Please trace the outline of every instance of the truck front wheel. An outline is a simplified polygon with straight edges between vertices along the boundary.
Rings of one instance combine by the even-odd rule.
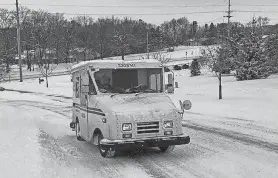
[[[105,148],[101,145],[100,141],[104,138],[103,137],[102,133],[99,133],[98,136],[98,146],[101,156],[107,158],[111,158],[115,156],[115,150],[114,150],[111,148]]]
[[[171,145],[167,146],[163,146],[159,147],[160,151],[164,153],[173,151],[175,147],[175,145]]]

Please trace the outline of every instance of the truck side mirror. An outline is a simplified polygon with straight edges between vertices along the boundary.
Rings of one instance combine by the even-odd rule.
[[[175,88],[179,88],[178,82],[175,82]]]
[[[179,101],[182,112],[184,112],[184,110],[190,110],[192,108],[192,104],[190,100],[186,100],[182,102],[180,101],[182,100]]]

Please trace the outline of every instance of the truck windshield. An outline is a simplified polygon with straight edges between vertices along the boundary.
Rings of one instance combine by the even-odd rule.
[[[163,86],[162,69],[160,68],[150,68],[146,69],[101,69],[97,72],[95,72],[94,77],[96,82],[98,86],[99,91],[103,93],[158,93],[163,92]]]

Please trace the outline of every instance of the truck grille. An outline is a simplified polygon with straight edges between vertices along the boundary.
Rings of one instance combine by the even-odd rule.
[[[152,133],[159,133],[159,122],[141,122],[137,123],[137,134]]]

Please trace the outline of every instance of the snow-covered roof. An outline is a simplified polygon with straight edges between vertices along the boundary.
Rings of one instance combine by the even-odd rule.
[[[264,39],[268,37],[270,35],[263,35],[262,38]]]
[[[158,61],[154,59],[145,59],[143,60],[131,60],[127,61],[123,60],[99,60],[83,61],[77,64],[72,67],[72,72],[74,72],[83,68],[90,67],[92,67],[100,69],[121,69],[140,68],[161,68],[162,66],[162,64]]]
[[[21,55],[21,59],[25,59],[27,57],[25,55]],[[15,55],[15,59],[18,60],[19,59],[19,55]]]

